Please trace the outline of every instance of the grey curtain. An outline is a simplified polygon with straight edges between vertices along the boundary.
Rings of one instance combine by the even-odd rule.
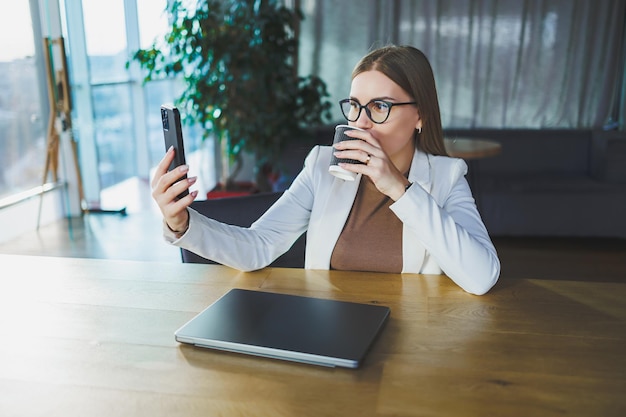
[[[349,94],[351,70],[361,56],[374,47],[390,43],[412,45],[424,51],[430,60],[435,74],[441,105],[444,128],[488,127],[499,128],[624,128],[624,80],[626,0],[369,0],[301,0],[305,18],[301,25],[300,70],[303,74],[313,73],[321,76],[328,84],[334,102]],[[342,117],[337,105],[334,113],[338,120]]]

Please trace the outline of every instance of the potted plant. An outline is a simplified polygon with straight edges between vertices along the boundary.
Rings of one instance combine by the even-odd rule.
[[[268,187],[263,176],[278,166],[281,154],[289,142],[312,135],[311,127],[322,124],[330,119],[330,108],[326,84],[316,76],[299,77],[297,73],[297,57],[298,49],[297,28],[303,17],[299,7],[287,8],[279,0],[199,0],[194,10],[184,8],[188,1],[174,0],[167,9],[171,16],[172,25],[163,42],[156,41],[150,48],[137,51],[133,56],[147,72],[145,82],[157,77],[182,75],[185,83],[184,93],[175,102],[187,116],[187,120],[204,126],[205,136],[213,134],[233,166],[228,177],[222,182],[232,188],[234,178],[241,166],[242,152],[248,152],[254,155],[257,173],[257,185],[262,191]]]

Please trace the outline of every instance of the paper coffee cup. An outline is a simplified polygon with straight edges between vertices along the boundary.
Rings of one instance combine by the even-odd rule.
[[[338,166],[339,162],[355,164],[363,164],[363,162],[358,160],[342,158],[338,158],[332,154],[329,170],[329,173],[341,179],[348,181],[354,181],[358,174],[344,169]],[[355,130],[363,130],[359,128],[347,125],[336,125],[335,130],[333,145],[342,141],[355,139],[344,134],[345,131],[354,129]]]

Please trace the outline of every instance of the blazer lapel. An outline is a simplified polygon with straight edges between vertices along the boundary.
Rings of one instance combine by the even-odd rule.
[[[320,229],[313,241],[307,242],[307,246],[310,246],[310,252],[307,253],[307,257],[312,263],[306,267],[314,269],[328,269],[330,266],[330,260],[334,247],[350,213],[359,185],[361,178],[360,173],[354,181],[347,181],[336,178],[333,179],[329,191],[325,193],[326,199],[320,216],[314,223],[319,225]]]
[[[426,251],[417,234],[405,225],[403,227],[403,242],[402,246],[403,250],[403,272],[418,273],[422,268],[425,259]],[[408,178],[410,182],[414,182],[430,194],[432,186],[430,163],[430,159],[428,155],[416,149],[414,154]]]

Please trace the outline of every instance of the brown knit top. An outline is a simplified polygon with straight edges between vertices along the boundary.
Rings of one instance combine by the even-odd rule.
[[[361,180],[357,194],[351,211],[332,253],[330,265],[330,269],[398,273],[402,271],[402,223],[388,207],[395,201],[378,191],[370,179],[364,176]]]

